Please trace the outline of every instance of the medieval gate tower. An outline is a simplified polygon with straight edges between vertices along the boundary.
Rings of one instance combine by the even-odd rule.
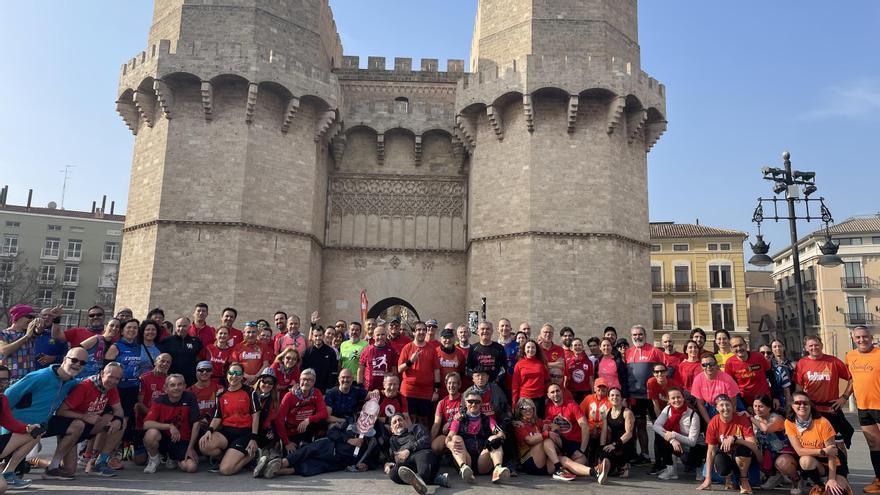
[[[366,289],[371,302],[408,304],[422,319],[462,322],[467,309],[476,309],[482,296],[488,298],[490,319],[568,324],[585,333],[650,321],[650,296],[646,154],[666,129],[665,88],[640,69],[636,0],[479,0],[468,71],[463,60],[449,60],[442,72],[437,59],[422,59],[416,71],[410,58],[395,58],[391,69],[383,57],[369,57],[364,68],[358,57],[344,55],[327,0],[156,0],[147,49],[123,66],[116,108],[136,137],[117,300],[140,314],[159,305],[170,315],[189,313],[196,302],[207,302],[215,313],[224,305],[237,306],[243,318],[269,317],[279,309],[304,315],[317,307],[330,318],[359,319],[359,290]]]

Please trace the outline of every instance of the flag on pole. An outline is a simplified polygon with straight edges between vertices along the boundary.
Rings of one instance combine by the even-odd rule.
[[[363,288],[360,293],[361,313],[361,322],[362,324],[366,321],[368,313],[368,302],[366,292]]]

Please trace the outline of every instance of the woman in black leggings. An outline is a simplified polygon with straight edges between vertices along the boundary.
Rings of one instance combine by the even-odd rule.
[[[599,482],[603,483],[611,471],[616,471],[621,478],[629,478],[629,462],[635,455],[634,430],[635,417],[631,410],[623,405],[622,392],[618,387],[610,388],[609,397],[611,408],[604,419],[600,442],[602,449],[600,453],[601,459]]]

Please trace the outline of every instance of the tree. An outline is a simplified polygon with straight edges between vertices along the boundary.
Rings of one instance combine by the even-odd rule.
[[[0,307],[6,325],[10,325],[8,310],[17,304],[23,303],[38,306],[36,303],[42,288],[52,288],[46,285],[41,285],[38,280],[39,270],[30,266],[28,260],[19,253],[15,255],[0,257]]]

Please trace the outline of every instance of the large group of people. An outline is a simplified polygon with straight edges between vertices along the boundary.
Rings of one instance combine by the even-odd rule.
[[[217,329],[208,324],[208,305],[199,303],[191,315],[168,321],[162,308],[152,309],[141,322],[125,307],[110,318],[100,306],[89,308],[87,326],[62,329],[60,307],[37,310],[22,303],[9,309],[10,327],[0,333],[0,459],[4,460],[0,491],[29,487],[28,473],[41,468],[45,479],[73,480],[79,470],[98,476],[114,476],[130,462],[151,474],[161,469],[192,473],[204,468],[228,476],[247,470],[256,478],[381,470],[393,481],[425,493],[428,485],[450,486],[450,473],[439,473],[444,464],[467,484],[487,475],[493,484],[518,475],[549,476],[562,482],[589,477],[604,485],[613,477],[627,478],[635,465],[666,481],[691,475],[698,491],[718,483],[746,494],[791,483],[791,493],[842,495],[849,492],[847,455],[855,431],[842,411],[854,394],[860,427],[868,445],[876,478],[863,491],[880,494],[880,352],[866,326],[851,331],[854,348],[843,361],[824,352],[820,336],[805,337],[804,357],[792,363],[779,339],[752,352],[744,338],[716,329],[713,349],[707,349],[707,332],[695,328],[681,350],[666,333],[655,348],[644,327],[635,324],[624,338],[609,326],[600,335],[579,338],[573,328],[545,324],[533,335],[530,323],[522,322],[515,332],[510,320],[481,321],[473,334],[469,326],[416,321],[409,329],[398,319],[322,324],[316,311],[304,327],[299,316],[278,311],[270,320],[249,321],[237,330],[235,308],[223,308]],[[51,458],[39,455],[41,439],[58,438]]]

